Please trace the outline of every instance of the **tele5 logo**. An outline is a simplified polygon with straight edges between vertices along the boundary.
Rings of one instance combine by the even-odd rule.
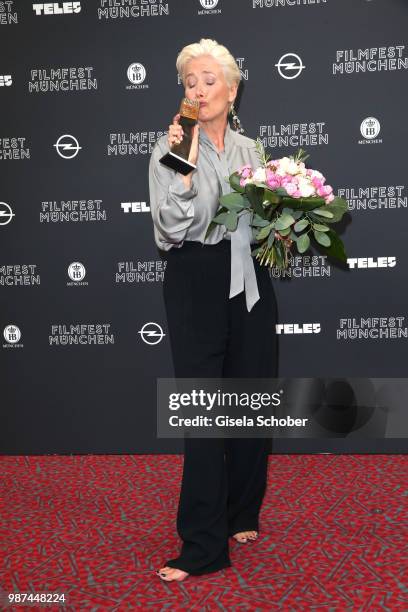
[[[13,81],[12,80],[12,76],[10,75],[0,75],[0,87],[3,86],[11,86]]]
[[[350,269],[360,268],[361,269],[378,268],[391,267],[395,267],[398,259],[394,256],[387,256],[374,258],[372,257],[366,257],[348,258],[347,262]]]
[[[71,14],[75,13],[79,13],[81,10],[81,2],[79,1],[73,2],[66,2],[58,3],[60,2],[48,3],[36,3],[32,5],[36,16],[45,15]]]

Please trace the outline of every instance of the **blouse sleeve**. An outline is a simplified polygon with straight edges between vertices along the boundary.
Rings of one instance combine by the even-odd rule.
[[[184,240],[187,232],[194,219],[194,208],[193,199],[197,194],[197,187],[195,183],[194,171],[192,176],[191,187],[186,189],[181,174],[161,164],[158,160],[169,150],[167,146],[158,141],[154,147],[151,156],[149,166],[149,178],[150,208],[154,224],[156,228],[166,241],[173,243],[178,243]]]

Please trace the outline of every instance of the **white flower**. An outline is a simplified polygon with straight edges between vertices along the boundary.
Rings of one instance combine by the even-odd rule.
[[[287,174],[291,175],[295,175],[298,174],[299,170],[298,165],[294,160],[288,157],[284,157],[280,159],[279,168],[277,174],[281,176],[283,176]]]
[[[301,197],[309,197],[315,194],[315,190],[313,186],[311,185],[300,186],[299,188],[301,195]]]
[[[302,175],[303,176],[307,176],[306,172],[306,168],[304,162],[299,162],[298,165],[298,173]]]
[[[288,171],[289,174],[294,175],[298,174],[299,170],[298,165],[294,160],[290,160]]]
[[[316,178],[321,179],[323,178],[323,174],[317,170],[312,170],[311,174],[310,175],[310,179]]]
[[[298,188],[301,194],[301,197],[309,197],[315,194],[315,189],[308,179],[303,177],[304,176],[300,176],[298,182]]]
[[[265,183],[266,179],[266,173],[265,168],[261,167],[260,167],[256,169],[253,175],[253,181],[258,182]]]
[[[276,172],[276,174],[280,176],[284,176],[288,173],[286,169],[290,161],[288,157],[284,157],[279,160],[278,161],[278,166]]]

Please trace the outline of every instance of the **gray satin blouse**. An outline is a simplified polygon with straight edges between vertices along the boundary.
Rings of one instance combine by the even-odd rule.
[[[236,132],[227,124],[224,140],[224,151],[220,153],[201,127],[199,134],[199,149],[196,169],[192,175],[191,187],[187,190],[182,179],[182,175],[161,164],[159,160],[169,149],[167,134],[160,137],[153,148],[149,165],[149,177],[150,207],[154,225],[154,234],[156,245],[164,251],[182,247],[184,240],[195,241],[207,244],[215,244],[224,239],[231,240],[231,280],[229,297],[231,298],[245,290],[247,308],[249,312],[259,298],[257,283],[251,249],[252,232],[249,226],[249,213],[240,214],[237,230],[229,232],[224,225],[217,225],[208,238],[204,239],[205,233],[219,206],[219,196],[232,191],[228,181],[228,176],[245,164],[251,164],[254,169],[261,164],[253,140]]]

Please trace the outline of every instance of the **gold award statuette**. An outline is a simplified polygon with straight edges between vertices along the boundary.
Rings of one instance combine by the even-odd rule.
[[[192,140],[192,135],[193,129],[197,122],[199,111],[199,101],[191,100],[187,98],[183,98],[179,110],[180,115],[179,124],[182,126],[184,134],[181,143],[172,145],[169,152],[164,155],[159,161],[168,167],[186,176],[197,167],[188,161]]]

